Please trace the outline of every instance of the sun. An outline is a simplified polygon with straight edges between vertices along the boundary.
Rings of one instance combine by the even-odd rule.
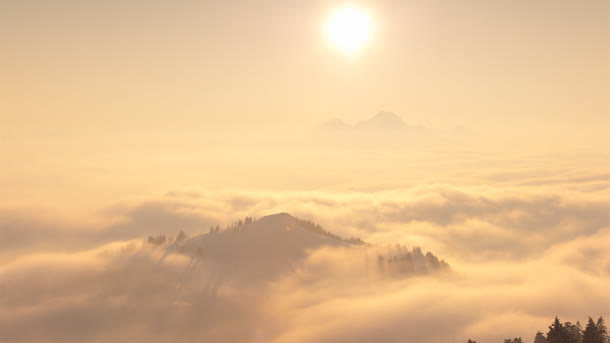
[[[341,9],[334,13],[329,20],[327,27],[327,33],[328,37],[333,44],[345,52],[350,54],[360,50],[370,37],[371,29],[371,20],[367,13],[359,9],[350,7]]]

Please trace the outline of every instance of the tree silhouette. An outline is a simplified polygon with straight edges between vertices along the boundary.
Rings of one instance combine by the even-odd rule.
[[[569,343],[582,343],[582,331],[581,327],[580,322],[577,321],[576,324],[571,324],[570,322],[566,322],[565,321],[564,326],[567,333]]]
[[[557,317],[556,316],[554,323],[549,327],[549,331],[547,334],[547,343],[569,343],[568,335],[566,330]]]
[[[147,243],[155,245],[161,245],[166,243],[167,242],[167,238],[165,235],[161,234],[160,235],[154,236],[149,236],[147,239]]]
[[[189,237],[184,233],[185,232],[181,230],[177,236],[176,239],[177,242],[180,241],[184,240]]]
[[[543,332],[538,331],[536,334],[534,341],[534,343],[547,343],[547,340]]]
[[[603,343],[598,340],[598,335],[597,326],[591,317],[589,317],[589,319],[585,329],[583,333],[583,338],[582,342],[585,343]]]
[[[600,316],[598,319],[596,326],[597,330],[597,336],[598,342],[605,343],[608,339],[608,331],[603,319],[604,318]]]

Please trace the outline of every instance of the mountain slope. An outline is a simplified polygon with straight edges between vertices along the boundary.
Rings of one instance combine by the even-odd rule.
[[[298,268],[312,253],[324,248],[334,248],[333,257],[342,256],[339,260],[350,261],[351,268],[363,268],[368,273],[373,271],[365,266],[372,265],[376,266],[375,273],[381,277],[406,277],[418,274],[426,274],[450,269],[448,264],[429,252],[424,254],[420,248],[414,247],[410,250],[401,245],[385,246],[368,244],[357,238],[343,238],[324,229],[311,221],[298,219],[285,212],[267,216],[252,222],[250,217],[244,222],[231,226],[224,230],[212,230],[208,233],[188,238],[185,234],[179,235],[174,242],[165,246],[168,253],[173,252],[193,256],[193,261],[207,263],[215,266],[215,270],[224,277],[234,277],[249,282],[271,280],[277,275]]]
[[[321,235],[305,229],[296,218],[286,213],[281,213],[264,217],[258,220],[240,227],[233,230],[225,230],[220,232],[204,234],[190,238],[182,242],[175,243],[176,247],[188,252],[200,252],[207,258],[223,261],[255,261],[280,259],[285,260],[295,260],[305,257],[308,250],[316,249],[325,246],[341,246],[348,247],[349,244]]]

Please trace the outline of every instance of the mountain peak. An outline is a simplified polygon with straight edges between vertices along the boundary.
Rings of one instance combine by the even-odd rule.
[[[308,226],[309,222],[300,220],[287,213],[278,213],[262,217],[254,221],[239,221],[239,226],[232,226],[220,231],[213,231],[173,243],[173,248],[180,252],[200,255],[216,263],[225,263],[231,265],[256,265],[258,269],[278,270],[289,268],[293,262],[305,258],[309,251],[324,247],[347,247],[360,241],[345,241],[334,235],[330,234],[318,227],[313,230]]]
[[[397,120],[402,121],[399,116],[394,113],[395,112],[385,111],[379,111],[376,115],[371,118],[370,120]]]
[[[274,218],[290,218],[294,219],[296,218],[286,212],[281,212],[277,213],[261,217],[259,220],[268,220]]]
[[[392,112],[386,111],[380,111],[374,116],[370,119],[358,122],[355,127],[359,129],[363,129],[370,130],[368,129],[379,130],[391,130],[402,129],[407,127],[407,125],[399,116]]]
[[[257,223],[257,226],[268,226],[281,227],[286,225],[295,224],[297,223],[297,219],[288,213],[284,212],[268,215],[260,218],[253,223]]]

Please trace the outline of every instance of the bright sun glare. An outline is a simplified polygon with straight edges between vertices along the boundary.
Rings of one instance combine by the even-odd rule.
[[[361,10],[354,8],[344,8],[334,13],[327,26],[327,33],[329,38],[333,44],[348,53],[352,53],[360,49],[366,42],[369,38],[371,29],[371,24],[369,16]]]

